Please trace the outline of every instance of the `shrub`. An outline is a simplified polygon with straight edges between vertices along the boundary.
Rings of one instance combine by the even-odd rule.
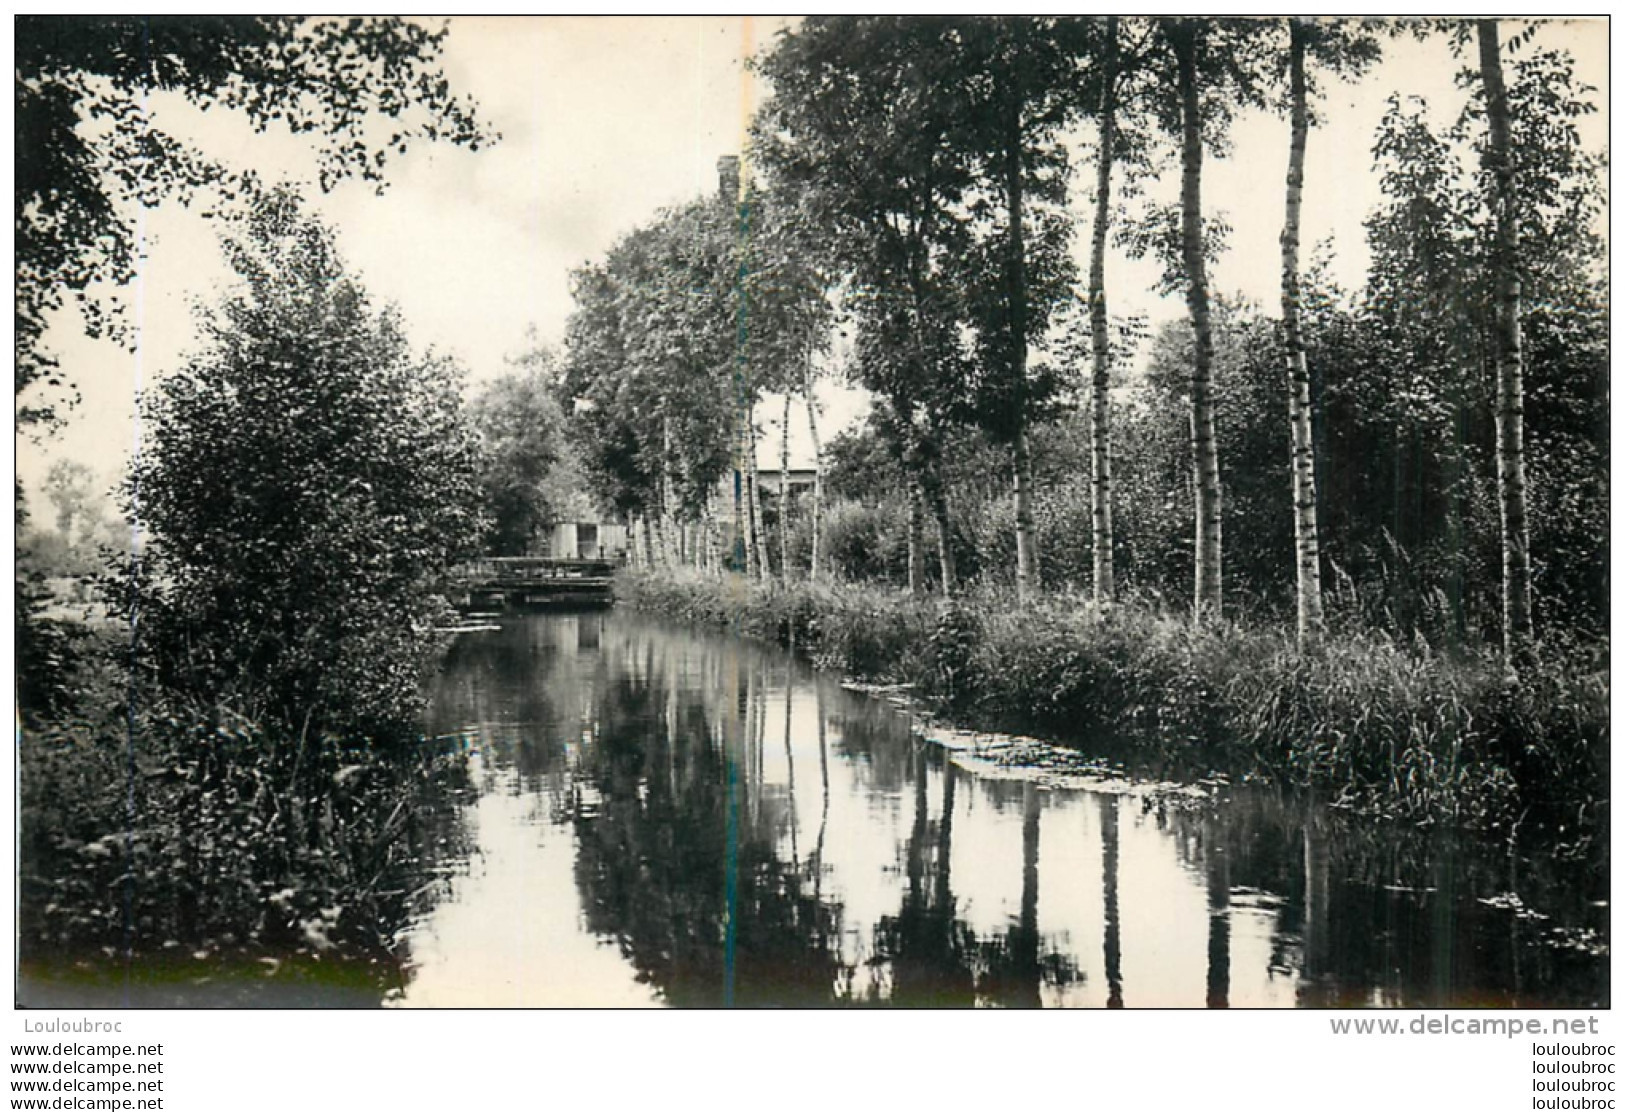
[[[461,838],[447,789],[457,785],[461,763],[412,751],[390,754],[328,736],[289,734],[225,709],[157,699],[131,716],[72,721],[24,731],[19,740],[19,930],[24,956],[35,962],[55,953],[76,959],[103,949],[152,958],[176,950],[198,962],[297,956],[387,964],[395,930],[405,925],[410,893],[420,889],[426,853],[438,843]]]
[[[144,448],[125,486],[130,514],[150,537],[141,571],[127,583],[126,602],[146,632],[144,643],[165,685],[209,703],[223,698],[297,728],[308,719],[319,728],[368,733],[410,732],[415,716],[416,669],[442,605],[434,594],[438,576],[477,536],[474,439],[462,416],[456,370],[442,361],[414,359],[393,313],[375,311],[344,269],[328,230],[300,215],[296,200],[285,192],[260,205],[225,245],[241,284],[206,320],[204,345],[185,367],[164,379],[146,408]]]

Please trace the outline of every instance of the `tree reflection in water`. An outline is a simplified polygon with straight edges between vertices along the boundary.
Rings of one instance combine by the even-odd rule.
[[[1089,1004],[1097,1006],[1260,1006],[1606,1003],[1605,961],[1550,945],[1550,932],[1519,919],[1499,899],[1512,885],[1560,923],[1606,930],[1605,886],[1446,840],[1342,821],[1322,808],[1281,793],[1241,788],[1177,807],[1162,797],[1063,790],[969,773],[914,736],[906,712],[842,690],[781,652],[618,613],[527,618],[459,643],[435,692],[437,729],[473,737],[496,784],[538,797],[537,815],[572,839],[574,857],[557,897],[579,904],[579,929],[611,946],[632,973],[670,1004],[799,1006],[880,1003],[910,1006]]]
[[[1104,969],[1108,987],[1107,1008],[1118,1009],[1124,1007],[1121,961],[1121,923],[1118,902],[1120,795],[1102,793],[1097,796],[1100,814],[1101,829],[1103,890],[1103,947]]]

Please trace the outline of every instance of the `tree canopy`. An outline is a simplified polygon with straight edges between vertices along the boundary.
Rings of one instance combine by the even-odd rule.
[[[469,404],[469,414],[480,440],[480,487],[489,525],[482,548],[488,553],[505,556],[528,555],[536,549],[542,530],[560,520],[588,520],[589,510],[559,397],[559,358],[552,349],[536,346],[514,361],[512,370],[482,387]]]
[[[478,121],[471,101],[454,95],[438,63],[446,31],[396,19],[359,18],[310,20],[284,16],[87,17],[21,16],[15,20],[16,181],[14,189],[17,277],[16,391],[38,384],[50,389],[18,410],[21,422],[51,421],[69,378],[43,343],[52,315],[71,299],[77,301],[90,335],[123,338],[119,305],[94,297],[93,286],[126,284],[137,265],[134,210],[172,198],[187,202],[206,191],[227,204],[261,193],[265,186],[251,173],[223,164],[180,136],[164,130],[155,95],[172,93],[199,107],[242,113],[259,132],[276,126],[309,139],[318,157],[319,186],[325,191],[348,177],[383,185],[389,162],[419,140],[441,140],[478,149],[496,137]]]

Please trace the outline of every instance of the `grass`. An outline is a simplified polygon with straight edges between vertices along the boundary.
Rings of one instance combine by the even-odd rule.
[[[974,727],[1025,730],[1169,774],[1189,776],[1215,772],[1313,788],[1343,807],[1368,815],[1471,827],[1512,837],[1539,829],[1566,852],[1582,856],[1607,845],[1608,687],[1606,674],[1570,655],[1546,660],[1510,685],[1493,657],[1450,657],[1375,634],[1340,635],[1315,655],[1300,654],[1288,630],[1223,623],[1195,631],[1184,618],[1128,604],[1104,612],[1082,601],[1054,597],[1022,608],[1004,593],[975,594],[948,603],[862,585],[758,584],[691,573],[635,571],[618,581],[618,598],[628,605],[793,646],[818,664],[858,678],[913,685],[948,717]]]
[[[284,728],[220,704],[203,704],[169,692],[128,690],[115,636],[95,637],[74,678],[75,709],[49,719],[30,714],[19,734],[19,935],[21,956],[43,982],[69,975],[95,980],[100,969],[136,969],[140,976],[218,979],[227,970],[257,970],[270,992],[324,968],[371,980],[380,993],[397,980],[393,935],[423,898],[426,862],[464,834],[453,806],[463,775],[462,761],[411,747],[384,748],[361,739]]]

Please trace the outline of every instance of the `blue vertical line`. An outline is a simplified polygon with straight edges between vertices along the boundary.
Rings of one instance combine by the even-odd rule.
[[[748,166],[741,162],[739,172],[739,195],[736,200],[736,244],[739,252],[736,273],[736,347],[734,365],[734,382],[736,407],[742,430],[751,417],[748,402],[747,369],[747,348],[749,332],[748,285],[749,264],[747,251],[750,234],[750,211],[748,181]],[[741,528],[740,506],[742,502],[745,472],[752,462],[745,458],[745,453],[753,450],[753,438],[747,433],[740,440],[735,470],[735,503],[734,562],[736,571],[747,566],[746,539],[754,525],[748,502],[743,507],[745,522]]]
[[[725,875],[723,1007],[734,1005],[738,899],[739,781],[735,745],[726,745],[724,755],[728,788]],[[736,410],[741,423],[751,419],[747,399],[748,286],[746,282],[749,272],[747,249],[750,231],[750,214],[746,168],[741,164],[738,195],[736,199],[736,245],[739,252],[736,274],[736,324],[734,376]],[[743,454],[751,449],[751,437],[747,434],[740,438],[734,476],[735,498],[734,568],[737,572],[747,566],[746,541],[751,524],[741,524],[740,508],[744,494],[744,473],[749,464]],[[736,729],[732,732],[739,737],[738,721],[739,705],[737,697],[733,700]],[[740,634],[737,614],[733,623],[735,635]],[[746,503],[742,512],[748,517],[750,510]],[[734,676],[737,685],[739,672],[735,667]]]
[[[738,866],[738,773],[732,745],[725,745],[725,762],[728,792],[725,875],[723,1007],[732,1007],[734,1002],[735,970],[737,932]]]

